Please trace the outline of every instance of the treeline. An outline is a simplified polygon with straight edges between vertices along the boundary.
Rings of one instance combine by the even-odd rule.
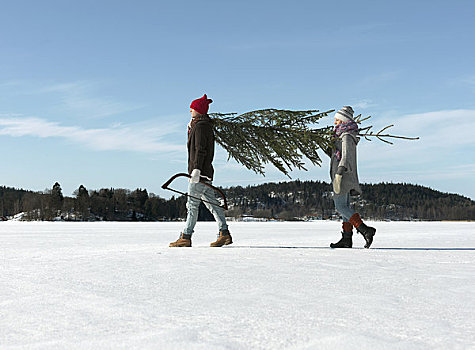
[[[153,194],[149,194],[145,189],[137,189],[133,191],[125,189],[113,189],[87,190],[82,184],[74,193],[74,197],[64,197],[59,183],[55,183],[51,190],[46,190],[42,192],[34,192],[5,187],[0,187],[0,215],[5,218],[14,216],[21,213],[22,220],[53,220],[57,219],[76,221],[136,221],[165,220],[181,218],[187,214],[185,206],[186,200],[184,196],[167,200]]]
[[[377,220],[475,220],[475,200],[455,194],[444,193],[419,185],[405,184],[382,183],[378,184],[362,184],[363,195],[352,198],[352,203],[356,210],[365,217]],[[263,184],[263,185],[243,187],[239,186],[227,189],[226,193],[231,207],[230,214],[234,216],[245,214],[250,214],[256,217],[278,217],[288,220],[305,217],[320,218],[329,218],[336,215],[331,193],[332,189],[331,185],[325,182],[315,181],[297,181]]]
[[[5,187],[0,187],[0,216],[5,218],[19,215],[24,220],[51,220],[92,221],[100,220],[107,221],[139,221],[178,220],[186,217],[186,198],[183,196],[164,199],[144,189],[129,190],[125,189],[112,189],[88,190],[82,185],[74,193],[73,197],[63,196],[60,184],[56,182],[52,188],[41,192],[35,192]],[[380,183],[362,185],[363,192],[361,196],[353,198],[353,204],[358,212],[367,218],[381,220],[475,220],[475,202],[468,198],[455,194],[443,193],[423,186],[407,184]],[[229,208],[227,216],[239,217],[248,215],[256,217],[290,220],[306,218],[320,219],[337,218],[331,195],[331,184],[318,181],[297,181],[274,183],[244,187],[238,186],[224,189],[228,200]],[[211,214],[202,206],[199,220],[213,220]]]

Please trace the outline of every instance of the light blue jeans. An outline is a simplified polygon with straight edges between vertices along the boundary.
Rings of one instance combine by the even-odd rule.
[[[351,194],[348,193],[344,194],[338,194],[340,195],[333,194],[333,198],[336,210],[342,215],[343,219],[344,222],[348,222],[351,217],[355,212],[350,206],[350,195]]]
[[[197,199],[198,198],[205,200],[204,204],[211,212],[218,224],[219,231],[227,230],[228,229],[223,208],[219,206],[220,202],[217,200],[215,191],[211,188],[202,183],[189,183],[188,190],[189,195],[197,198],[189,197],[188,196],[186,207],[187,205],[187,217],[183,234],[192,235],[198,218],[199,207],[201,200]],[[217,205],[213,205],[206,202],[210,202]],[[211,181],[206,183],[211,184]]]

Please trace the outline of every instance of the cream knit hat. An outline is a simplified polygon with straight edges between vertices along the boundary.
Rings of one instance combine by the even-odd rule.
[[[344,106],[342,109],[338,110],[339,111],[335,114],[335,118],[336,118],[344,122],[353,121],[354,121],[353,116],[354,112],[351,106]]]

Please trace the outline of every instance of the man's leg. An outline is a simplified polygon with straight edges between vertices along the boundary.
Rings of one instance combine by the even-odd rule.
[[[169,247],[191,247],[191,237],[194,231],[195,226],[197,221],[200,202],[199,197],[200,199],[205,186],[200,183],[189,183],[188,190],[188,195],[186,207],[187,207],[187,218],[184,229],[177,241],[170,243]]]
[[[206,202],[204,201],[205,206],[209,209],[218,224],[219,230],[218,236],[216,241],[210,244],[211,247],[220,247],[224,245],[228,245],[233,243],[232,238],[228,229],[228,226],[226,222],[224,210],[223,208],[219,206],[220,202],[216,198],[216,194],[214,190],[208,187],[204,193],[203,193],[202,197]]]
[[[218,224],[219,231],[223,231],[228,230],[228,226],[226,222],[224,210],[220,205],[220,202],[217,200],[215,191],[211,188],[206,186],[206,188],[202,195],[202,199],[206,201],[204,204],[212,214]]]
[[[188,190],[189,197],[187,199],[187,205],[186,203],[187,211],[187,217],[184,230],[183,229],[183,234],[191,236],[193,234],[196,223],[198,218],[199,206],[201,202],[199,198],[201,198],[204,191],[205,191],[206,187],[203,183],[189,183]]]

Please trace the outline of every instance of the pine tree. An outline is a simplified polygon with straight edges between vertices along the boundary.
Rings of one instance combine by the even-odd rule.
[[[86,188],[82,185],[80,185],[80,186],[76,192],[76,196],[77,210],[81,216],[83,220],[87,220],[89,216],[89,212],[90,200],[89,194]]]
[[[257,173],[264,175],[264,164],[270,163],[286,175],[295,168],[306,170],[302,160],[305,156],[315,165],[321,165],[321,159],[317,151],[321,148],[327,148],[331,146],[330,134],[332,128],[326,127],[312,130],[311,126],[316,124],[322,118],[334,111],[321,112],[317,110],[297,111],[270,109],[251,111],[238,116],[234,114],[212,114],[216,140],[229,154],[229,158],[233,158],[247,168]]]
[[[303,158],[307,158],[314,165],[321,166],[321,160],[318,151],[323,150],[326,154],[333,148],[334,139],[333,127],[329,126],[315,128],[319,121],[335,110],[320,112],[316,110],[296,111],[272,109],[264,109],[249,112],[239,115],[232,113],[227,114],[217,113],[210,114],[213,120],[216,142],[228,152],[228,159],[232,158],[254,172],[264,175],[264,165],[270,163],[290,178],[289,172],[295,169],[307,170],[304,165]],[[359,136],[363,137],[368,140],[375,138],[381,141],[392,144],[387,138],[409,139],[413,140],[419,138],[411,138],[383,133],[394,125],[390,125],[377,132],[372,132],[372,126],[360,127]],[[358,115],[354,120],[359,124],[371,118]]]
[[[62,208],[62,206],[64,198],[60,184],[57,181],[53,186],[51,191],[50,198],[50,207],[52,211],[53,216],[56,216],[58,213]]]

